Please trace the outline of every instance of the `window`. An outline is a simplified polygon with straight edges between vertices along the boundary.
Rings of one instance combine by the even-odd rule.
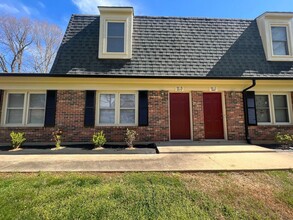
[[[284,123],[289,122],[289,115],[287,101],[287,96],[285,95],[273,95],[274,109],[275,115],[275,119],[276,123]]]
[[[132,59],[132,45],[133,23],[133,7],[107,7],[99,6],[100,14],[99,44],[99,48],[98,59]]]
[[[268,95],[256,95],[255,99],[257,112],[257,121],[261,123],[265,123],[266,122],[270,123],[271,122],[270,113],[269,103],[269,99]]]
[[[98,98],[98,106],[98,125],[133,125],[137,124],[137,93],[99,93]]]
[[[45,93],[29,92],[8,92],[6,98],[6,108],[4,122],[5,125],[15,125],[19,126],[30,125],[34,126],[35,125],[44,125],[45,109],[46,97]]]
[[[107,52],[124,52],[124,38],[125,40],[124,33],[124,28],[125,24],[121,22],[108,22],[107,25]]]
[[[263,124],[280,124],[284,123],[286,124],[290,123],[290,119],[288,103],[288,95],[280,94],[260,94],[255,96],[256,105],[257,119],[258,123]]]
[[[293,13],[270,12],[266,12],[260,16],[256,19],[258,28],[261,38],[265,55],[267,61],[286,61],[293,62]]]
[[[287,28],[285,25],[284,27],[278,26],[273,26],[271,27],[272,39],[273,51],[273,55],[289,55],[288,43],[287,38]]]

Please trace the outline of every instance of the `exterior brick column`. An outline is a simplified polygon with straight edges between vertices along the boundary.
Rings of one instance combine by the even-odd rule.
[[[193,140],[196,141],[202,140],[205,138],[204,125],[204,118],[203,99],[203,92],[197,91],[193,91],[191,92],[192,108],[192,117],[193,135]]]
[[[245,125],[244,118],[243,99],[242,92],[228,91],[226,91],[225,94],[226,114],[227,126],[227,130],[228,140],[244,140],[245,138]]]

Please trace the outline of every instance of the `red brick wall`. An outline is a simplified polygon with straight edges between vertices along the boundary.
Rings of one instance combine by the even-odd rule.
[[[26,133],[27,142],[49,142],[51,139],[51,134],[54,129],[59,128],[64,131],[64,137],[63,141],[68,142],[86,142],[90,141],[92,136],[95,131],[104,130],[108,141],[124,141],[125,132],[127,127],[106,127],[84,128],[84,118],[85,96],[85,91],[58,91],[57,95],[56,118],[56,128],[42,128],[44,127],[32,128],[27,127],[21,128],[3,128],[5,127],[0,128],[0,143],[6,142],[10,141],[9,133],[12,131],[18,131]],[[169,140],[169,130],[168,107],[168,91],[149,91],[149,126],[143,127],[128,127],[137,131],[139,135],[138,137],[138,141],[165,141]],[[2,106],[1,102],[0,109]]]
[[[228,140],[244,140],[245,138],[245,131],[244,116],[243,101],[242,92],[228,91],[226,92],[225,93],[226,115],[227,125],[227,130]]]
[[[203,92],[197,91],[193,91],[191,92],[192,108],[192,116],[193,134],[193,140],[195,141],[202,140],[205,138],[204,123],[203,101]]]
[[[274,136],[279,132],[284,133],[288,133],[293,134],[293,125],[262,125],[258,126],[249,126],[249,134],[252,140],[263,140],[267,141],[270,140],[274,140]],[[292,100],[291,106],[293,109],[293,92],[291,92],[291,102]],[[291,120],[293,120],[293,115],[291,115]]]
[[[83,128],[84,120],[85,91],[58,91],[57,96],[56,123],[56,128],[46,128],[42,127],[32,128],[27,127],[21,128],[10,128],[0,127],[0,143],[6,142],[10,142],[9,132],[14,131],[26,132],[26,137],[28,142],[50,142],[52,131],[58,127],[64,130],[64,141],[69,142],[90,141],[93,133],[100,130],[104,130],[108,141],[124,141],[124,137],[127,127],[105,127]],[[130,128],[137,131],[139,135],[138,138],[139,141],[169,141],[169,125],[168,108],[169,104],[167,91],[149,91],[149,126],[140,127],[136,126]],[[225,92],[227,126],[228,140],[245,140],[244,127],[244,116],[242,94],[241,92]],[[191,91],[192,109],[193,139],[198,140],[204,139],[204,126],[203,103],[203,93],[198,91]],[[274,140],[274,135],[278,132],[288,132],[293,134],[293,125],[281,126],[267,125],[269,126],[249,126],[249,132],[252,140]],[[0,91],[0,115],[2,106],[3,99]],[[292,101],[293,99],[293,92],[292,95]]]

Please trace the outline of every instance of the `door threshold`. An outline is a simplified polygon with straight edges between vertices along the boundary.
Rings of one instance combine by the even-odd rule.
[[[179,141],[180,142],[193,141],[190,139],[173,139],[168,141],[173,142]]]

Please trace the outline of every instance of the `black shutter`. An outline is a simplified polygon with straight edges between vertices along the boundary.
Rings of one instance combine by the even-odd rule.
[[[139,116],[138,114],[139,120],[138,125],[141,126],[148,126],[148,92],[146,91],[139,91]]]
[[[95,97],[96,91],[86,91],[85,107],[84,120],[84,126],[87,127],[94,127],[95,123]]]
[[[244,93],[245,104],[246,112],[247,124],[250,125],[257,125],[256,107],[255,100],[255,92],[253,91],[248,91]]]
[[[55,125],[56,106],[57,95],[57,91],[55,90],[49,90],[47,91],[46,102],[45,121],[45,127],[54,127]]]

